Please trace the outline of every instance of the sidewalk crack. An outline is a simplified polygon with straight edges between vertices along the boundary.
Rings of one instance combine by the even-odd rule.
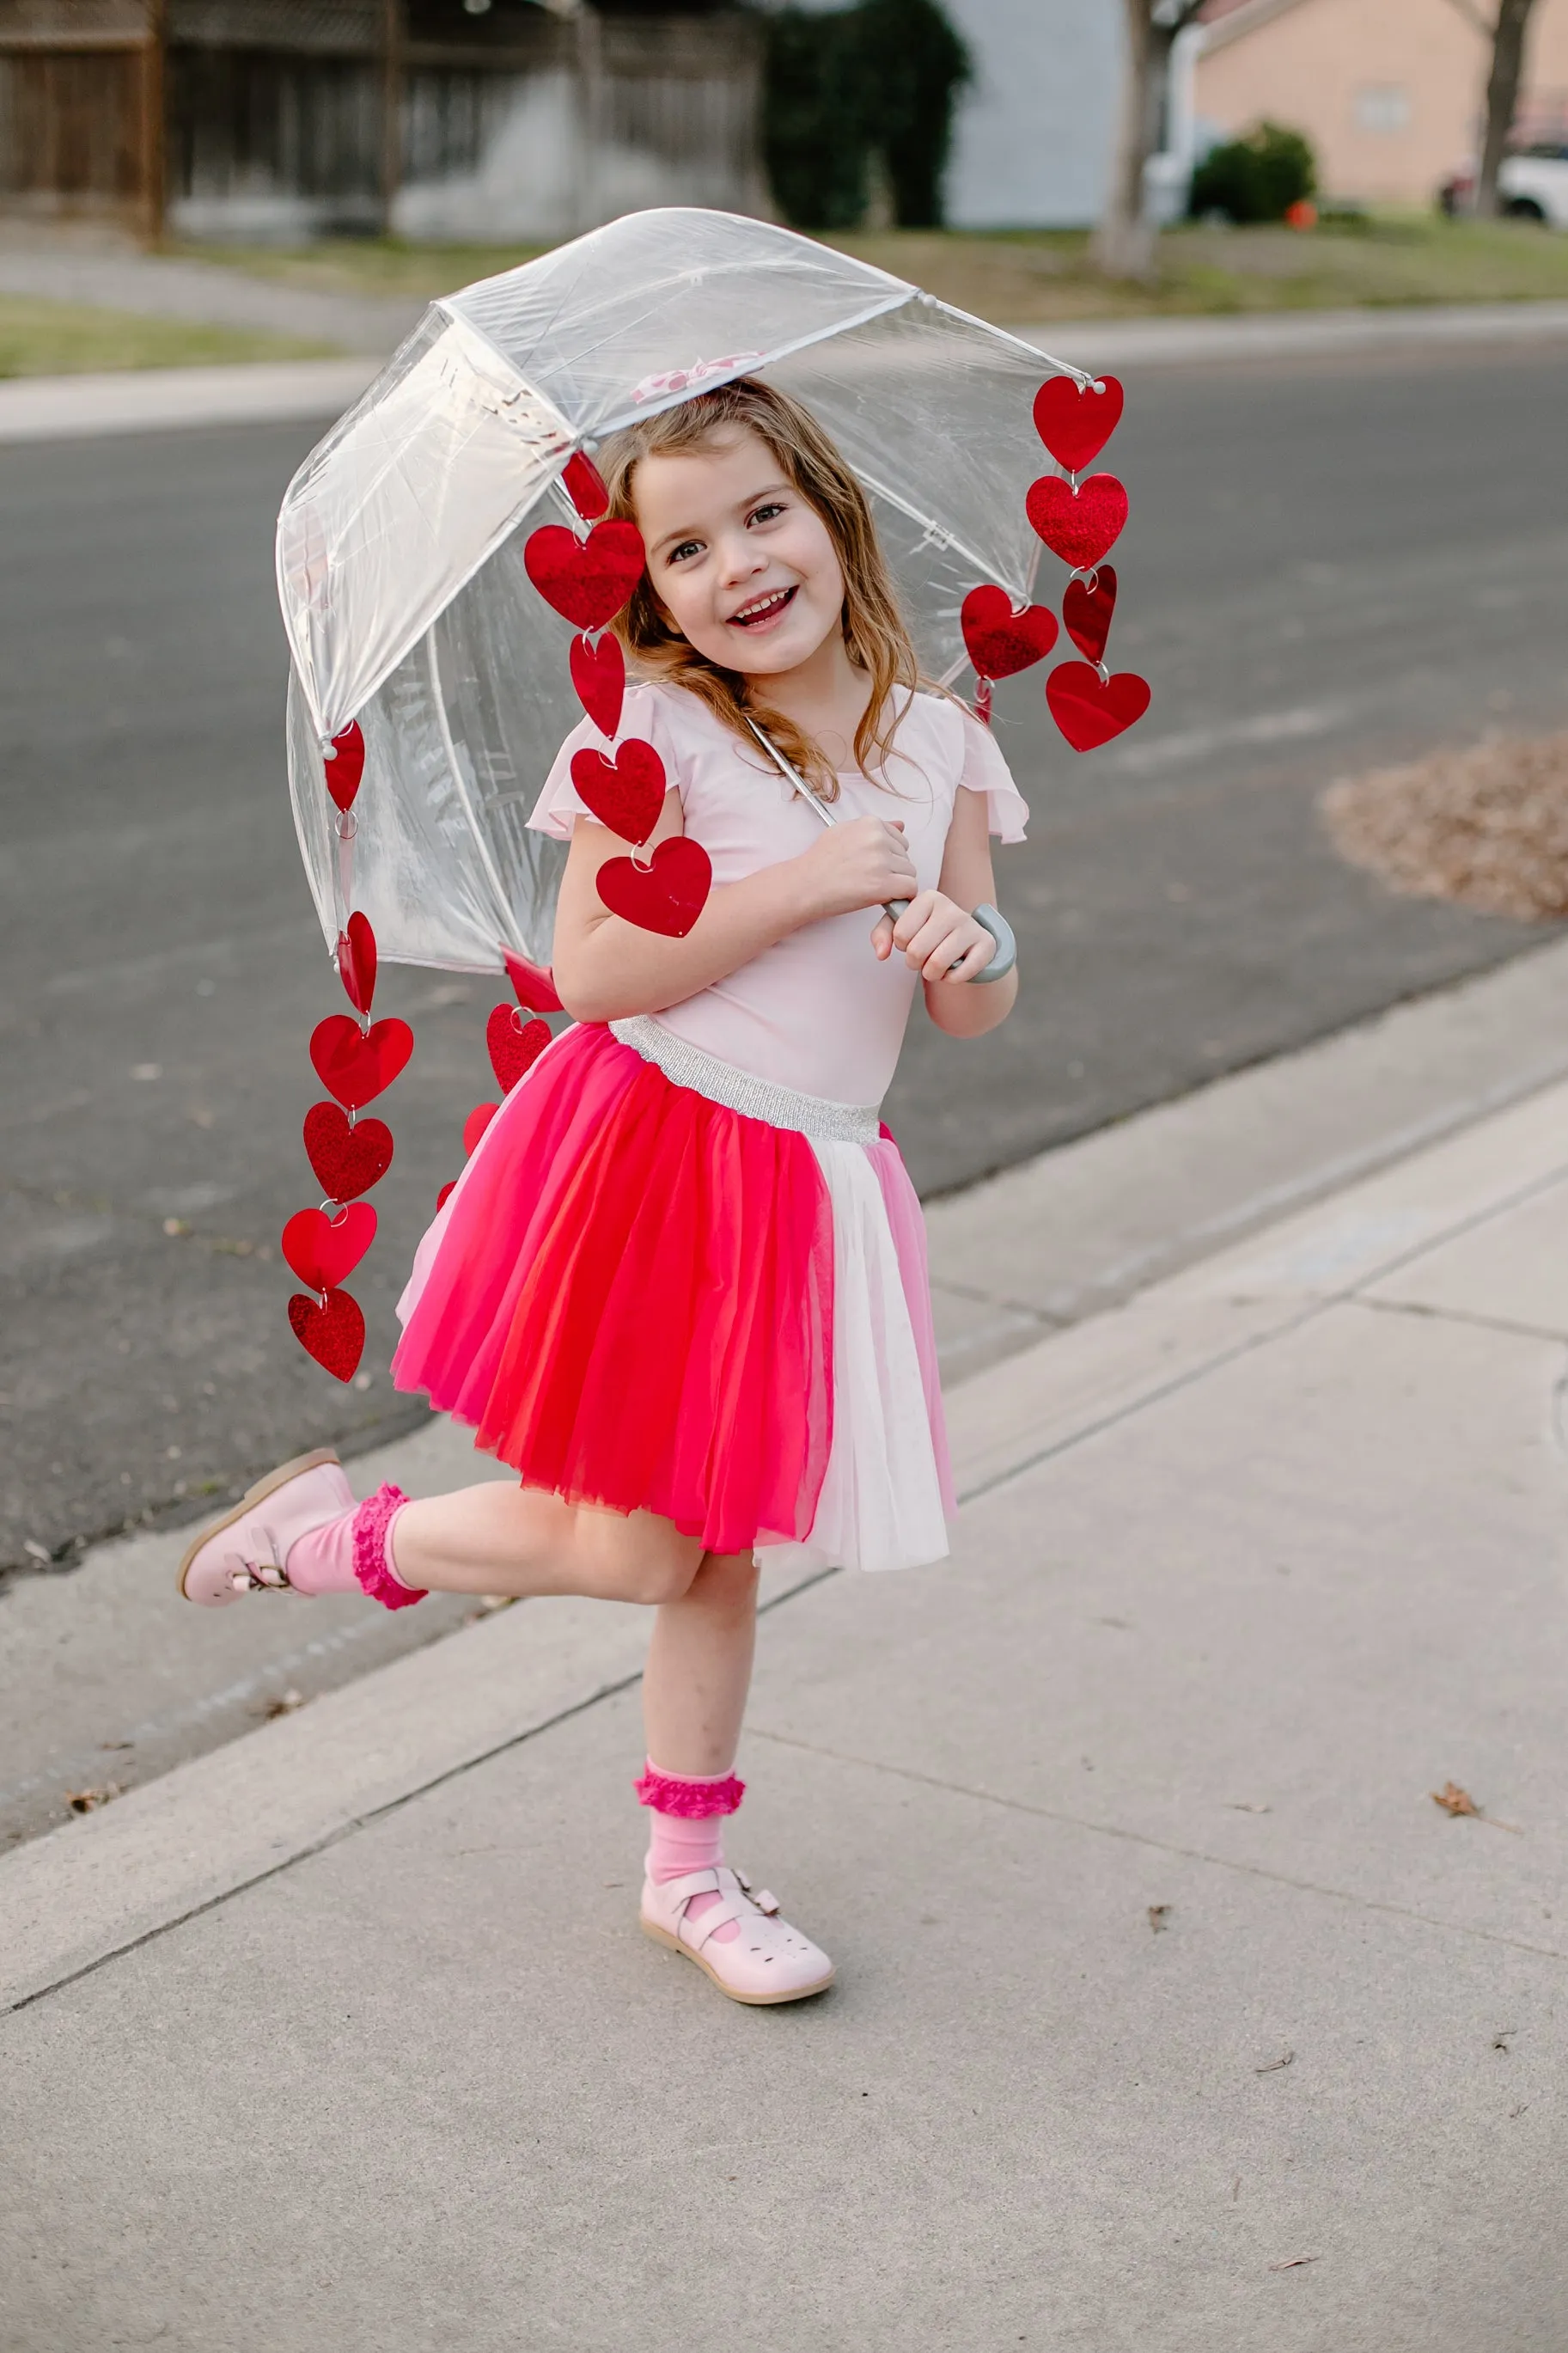
[[[1365,1895],[1255,1863],[1239,1861],[1118,1824],[1094,1820],[1068,1810],[1024,1800],[881,1760],[841,1751],[748,1723],[745,1736],[840,1764],[858,1767],[1026,1816],[1291,1890],[1322,1897],[1363,1911],[1381,1913],[1444,1933],[1460,1936],[1562,1962],[1568,1962],[1568,1952],[1501,1932],[1440,1918],[1412,1906]]]

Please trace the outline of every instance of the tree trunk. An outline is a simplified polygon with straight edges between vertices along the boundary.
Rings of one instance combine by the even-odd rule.
[[[1146,280],[1153,277],[1156,227],[1146,207],[1145,164],[1161,144],[1172,50],[1180,21],[1164,24],[1152,17],[1152,0],[1124,0],[1127,47],[1118,140],[1105,209],[1091,241],[1091,260],[1107,276]],[[1504,0],[1504,5],[1519,5],[1521,0]]]
[[[1500,0],[1488,89],[1486,131],[1474,198],[1474,210],[1479,216],[1495,216],[1499,210],[1498,178],[1514,119],[1522,71],[1525,35],[1533,0]]]

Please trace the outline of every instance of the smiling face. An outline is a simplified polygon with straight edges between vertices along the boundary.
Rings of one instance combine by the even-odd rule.
[[[638,459],[631,485],[635,516],[647,552],[649,585],[673,626],[699,654],[723,670],[755,676],[776,676],[800,667],[841,629],[846,591],[844,575],[832,537],[821,516],[790,483],[775,456],[757,433],[731,426],[693,448],[651,453]]]

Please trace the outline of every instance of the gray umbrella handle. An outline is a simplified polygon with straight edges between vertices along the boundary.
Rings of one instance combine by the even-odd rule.
[[[995,907],[984,902],[973,909],[973,918],[989,933],[996,944],[995,952],[986,967],[974,977],[979,983],[998,981],[1013,969],[1016,960],[1016,942],[1012,928]],[[754,720],[747,714],[747,725],[794,789],[811,807],[823,825],[831,830],[837,820]],[[908,909],[910,901],[884,902],[885,911],[896,923]]]
[[[995,907],[983,902],[973,910],[973,917],[995,942],[995,951],[987,965],[973,977],[977,984],[998,981],[1013,969],[1016,961],[1016,942],[1010,924]],[[886,912],[897,922],[911,903],[906,900],[884,902]]]

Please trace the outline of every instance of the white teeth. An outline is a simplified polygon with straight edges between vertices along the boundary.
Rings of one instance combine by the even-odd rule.
[[[792,592],[788,587],[772,594],[739,609],[732,617],[734,622],[743,624],[774,610],[785,601]]]

